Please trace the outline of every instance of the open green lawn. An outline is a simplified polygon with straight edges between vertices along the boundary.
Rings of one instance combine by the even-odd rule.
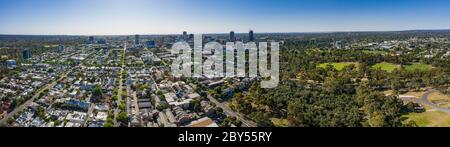
[[[357,67],[359,66],[359,63],[355,62],[339,62],[337,63],[323,63],[318,65],[318,67],[322,68],[326,68],[329,64],[333,66],[336,70],[340,71],[344,69],[344,67],[348,66],[353,64],[354,65]]]
[[[289,127],[288,120],[286,119],[272,118],[271,120],[273,124],[277,127]]]
[[[450,114],[438,111],[426,111],[428,112],[418,113],[412,113],[402,116],[407,119],[403,122],[405,123],[409,121],[413,121],[420,127],[450,127]]]
[[[328,67],[326,66],[328,65],[332,65],[336,70],[340,71],[344,69],[344,67],[354,64],[357,68],[359,65],[359,63],[357,62],[337,62],[335,63],[324,63],[317,65],[317,67],[324,68]],[[418,63],[414,63],[410,65],[405,65],[404,64],[403,69],[410,71],[414,71],[417,70],[422,71],[426,71],[430,70],[434,68],[433,66],[426,64]],[[372,65],[372,69],[377,69],[384,70],[388,72],[392,72],[395,69],[400,68],[400,66],[395,64],[384,62],[376,64],[373,67]]]
[[[58,47],[58,45],[44,45],[44,48],[48,48],[53,47],[51,48]]]
[[[422,71],[427,71],[432,69],[433,67],[431,65],[419,63],[415,63],[410,65],[405,65],[404,68],[405,69],[409,71],[413,71],[417,70]]]
[[[379,63],[372,66],[372,69],[379,70],[383,70],[388,72],[392,72],[394,70],[399,68],[400,66],[395,64],[384,62],[380,63]]]
[[[383,55],[387,53],[386,51],[374,50],[364,50],[361,52],[368,54],[379,54]]]

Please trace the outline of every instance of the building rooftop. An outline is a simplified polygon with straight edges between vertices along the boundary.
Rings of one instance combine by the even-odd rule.
[[[191,124],[190,124],[185,127],[219,127],[213,120],[207,117],[206,117],[199,119],[195,121],[192,121]]]

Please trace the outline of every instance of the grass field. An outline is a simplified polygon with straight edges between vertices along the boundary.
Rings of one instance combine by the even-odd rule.
[[[384,62],[380,63],[379,63],[372,66],[372,69],[379,70],[383,70],[389,72],[391,72],[396,69],[400,68],[400,66],[395,64]]]
[[[406,120],[403,122],[405,123],[412,120],[413,121],[419,126],[422,127],[450,127],[450,114],[448,114],[444,112],[438,111],[426,106],[425,109],[428,111],[421,113],[411,113],[403,116]],[[439,92],[436,92],[429,95],[429,100],[433,103],[437,104],[440,107],[446,107],[450,106],[450,96],[444,94]],[[405,94],[408,95],[414,95],[412,96],[420,97],[425,92],[409,92]]]
[[[53,47],[51,48],[58,47],[58,45],[44,45],[44,48],[48,48]]]
[[[450,114],[438,111],[426,111],[428,112],[418,113],[411,113],[403,116],[406,120],[403,122],[405,123],[409,121],[413,121],[420,127],[450,127]]]
[[[327,63],[319,64],[318,67],[322,68],[326,68],[328,64],[329,65],[332,65],[336,70],[340,71],[344,69],[344,67],[354,64],[352,65],[356,65],[354,66],[357,67],[359,66],[359,63],[355,62],[339,62],[337,63]]]
[[[450,106],[450,96],[448,95],[446,95],[440,92],[436,92],[434,93],[433,93],[429,95],[429,99],[432,103],[436,104],[440,107],[446,108]]]
[[[417,98],[421,98],[426,92],[427,91],[420,91],[418,92],[410,91],[401,95],[408,95],[413,96]]]
[[[288,126],[288,121],[289,120],[285,119],[272,118],[271,120],[273,124],[277,127],[288,127],[289,125]]]
[[[406,70],[413,71],[417,70],[422,71],[427,71],[432,69],[433,67],[431,65],[419,63],[415,63],[410,65],[405,65],[404,68]]]
[[[374,50],[363,50],[363,53],[370,54],[379,54],[383,55],[387,53],[386,51]]]
[[[392,90],[385,90],[387,91],[383,91],[381,92],[387,96],[392,95],[394,91]]]

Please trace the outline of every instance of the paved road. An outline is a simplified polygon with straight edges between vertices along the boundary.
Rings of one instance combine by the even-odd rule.
[[[89,106],[87,113],[87,116],[84,121],[82,125],[83,127],[87,127],[88,124],[87,124],[89,120],[93,119],[91,118],[90,117],[90,116],[93,112],[94,108],[94,104],[91,103]]]
[[[123,99],[121,95],[121,94],[123,87],[122,77],[121,76],[117,79],[119,80],[118,97],[117,104],[120,105],[120,103],[121,103]],[[114,118],[117,118],[118,114],[120,111],[119,107],[117,107],[114,111]],[[125,66],[122,62],[121,68],[119,72],[121,74],[125,69],[124,70]],[[114,125],[114,126],[118,127],[119,125],[119,123],[115,120],[117,119],[113,119]],[[123,48],[124,53],[123,53],[124,55],[127,47],[127,43],[124,44],[124,50]],[[122,58],[122,55],[119,57]]]
[[[433,93],[438,92],[437,90],[431,89],[429,90],[425,93],[424,93],[420,99],[415,102],[419,103],[432,107],[432,109],[436,109],[436,110],[444,112],[450,114],[450,109],[448,108],[444,108],[440,107],[437,105],[429,101],[429,95]]]
[[[7,114],[6,114],[4,118],[0,120],[0,125],[1,125],[5,124],[8,119],[12,117],[16,114],[26,109],[35,99],[39,97],[39,96],[45,89],[49,89],[53,87],[60,81],[68,75],[64,73],[60,78],[56,80],[51,83],[47,84],[46,86],[42,88],[30,99],[16,108],[11,112]]]
[[[210,95],[208,95],[207,98],[212,102],[221,108],[222,108],[226,115],[235,117],[242,122],[242,126],[245,127],[255,127],[257,126],[256,123],[253,122],[244,118],[242,115],[232,110],[231,108],[224,104],[219,102],[215,98]]]
[[[135,91],[134,90],[132,94],[133,98],[133,102],[134,108],[135,113],[134,114],[138,119],[140,123],[141,126],[144,126],[143,122],[141,118],[142,118],[140,115],[139,107],[138,103],[137,92]]]
[[[121,77],[118,78],[119,82],[119,86],[117,96],[118,100],[117,101],[117,108],[114,109],[114,118],[117,118],[118,114],[120,111],[119,106],[122,100],[122,96],[121,95],[123,87],[122,84],[123,84],[122,81]],[[119,125],[116,120],[117,119],[113,119],[114,125],[115,126],[119,126]],[[123,67],[120,71],[121,74],[123,69]]]

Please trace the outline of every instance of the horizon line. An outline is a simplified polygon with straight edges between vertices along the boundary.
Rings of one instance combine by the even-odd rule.
[[[450,28],[445,28],[441,29],[417,29],[395,30],[370,30],[348,31],[307,31],[299,32],[301,31],[285,32],[257,32],[253,30],[255,35],[256,34],[322,34],[343,33],[366,33],[375,32],[373,33],[380,32],[397,32],[418,31],[450,31]],[[181,33],[171,33],[149,34],[144,33],[140,34],[112,34],[108,35],[104,34],[4,34],[0,33],[1,36],[129,36],[138,35],[149,36],[170,35],[180,35],[184,32],[179,32]],[[188,34],[201,34],[214,35],[218,35],[229,34],[229,32],[216,32],[194,33],[189,33],[188,31]],[[246,34],[249,32],[235,32],[235,34]],[[232,31],[234,30],[229,30]]]

